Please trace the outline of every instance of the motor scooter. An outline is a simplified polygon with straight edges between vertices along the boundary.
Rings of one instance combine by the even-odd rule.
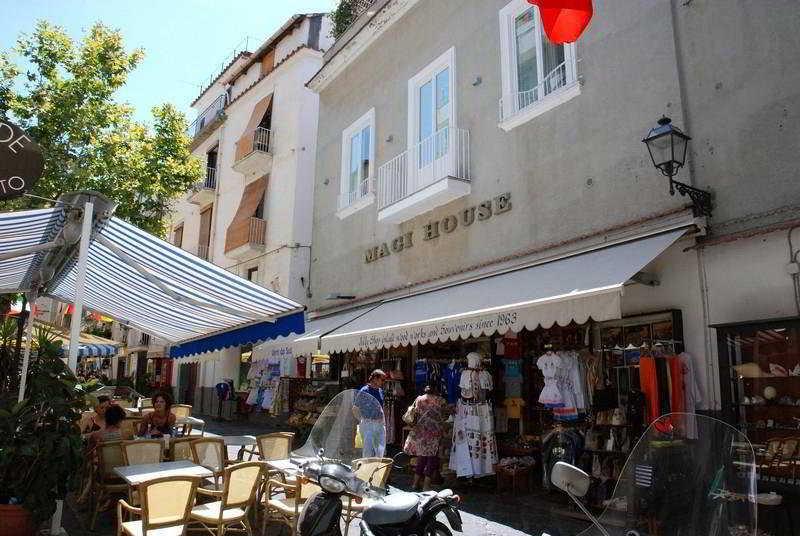
[[[396,465],[401,455],[377,465],[373,456],[364,456],[364,447],[358,447],[355,438],[359,416],[368,415],[372,421],[383,417],[382,407],[371,394],[348,389],[337,395],[319,416],[305,445],[293,453],[290,459],[298,467],[297,476],[303,482],[318,486],[319,490],[305,501],[297,526],[299,536],[341,536],[340,522],[345,504],[360,511],[359,531],[362,536],[452,536],[451,529],[460,532],[463,527],[458,505],[461,499],[450,490],[421,492],[390,491],[385,485],[385,471]],[[374,463],[364,465],[367,469],[357,468],[366,459]],[[441,512],[450,526],[437,519]],[[369,443],[370,455],[377,446]],[[375,440],[367,435],[361,442]]]
[[[602,514],[596,517],[582,500],[590,491],[593,479],[580,468],[562,461],[555,462],[550,474],[551,483],[570,497],[592,524],[578,536],[755,536],[757,523],[756,465],[753,447],[745,435],[724,422],[706,416],[682,413],[672,413],[659,418],[648,427],[627,458],[611,499],[605,501],[606,507]],[[546,532],[541,536],[556,536],[557,532]]]

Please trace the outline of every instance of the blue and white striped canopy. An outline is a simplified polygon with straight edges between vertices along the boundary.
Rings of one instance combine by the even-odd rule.
[[[178,348],[186,342],[185,350],[172,355],[186,355],[217,350],[224,347],[265,340],[292,333],[303,333],[304,326],[302,305],[224,270],[117,218],[110,218],[102,224],[90,244],[84,293],[84,306],[165,340]],[[65,220],[58,209],[0,214],[0,252],[50,241]],[[73,257],[48,285],[46,295],[65,302],[74,302],[78,261]],[[5,274],[6,263],[15,270],[11,276],[0,275],[0,289],[24,288],[38,257],[34,255],[0,263],[0,274]],[[145,276],[129,263],[145,270]]]
[[[80,344],[78,352],[78,357],[112,356],[117,354],[118,350],[118,346],[107,344]],[[69,344],[66,344],[61,347],[66,356],[69,352]]]
[[[186,297],[200,302],[181,301],[160,288],[118,257],[117,253],[96,239],[90,243],[84,300],[87,307],[120,320],[172,343],[191,341],[251,324],[267,321],[275,325],[295,314],[302,315],[303,306],[231,273],[151,235],[117,218],[111,218],[98,234],[147,270],[151,276],[180,297]],[[74,259],[48,288],[49,295],[70,302],[75,296],[76,264]],[[195,353],[220,349],[213,343],[208,346],[195,345]],[[296,321],[292,318],[291,329],[297,330]],[[271,338],[271,334],[264,334],[263,339]]]
[[[64,222],[64,213],[61,207],[6,213],[0,213],[0,253],[7,253],[16,250],[46,243],[52,240],[60,230]],[[0,291],[5,290],[9,291],[27,290],[30,283],[29,277],[37,267],[41,257],[42,253],[33,253],[0,262]]]

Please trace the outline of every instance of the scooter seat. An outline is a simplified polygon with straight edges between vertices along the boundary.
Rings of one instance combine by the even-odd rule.
[[[418,495],[413,493],[397,493],[388,495],[381,501],[376,502],[365,510],[362,515],[362,519],[369,525],[379,526],[382,525],[391,525],[403,523],[412,518],[416,511],[420,500]]]

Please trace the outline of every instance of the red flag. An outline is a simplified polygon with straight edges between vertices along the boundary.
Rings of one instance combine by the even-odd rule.
[[[571,43],[577,41],[591,20],[593,13],[592,0],[528,0],[528,2],[538,7],[540,12],[546,35],[551,42],[555,44]]]

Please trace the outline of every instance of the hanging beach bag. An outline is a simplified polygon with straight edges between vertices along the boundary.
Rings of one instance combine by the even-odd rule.
[[[402,417],[403,422],[410,425],[415,425],[417,418],[417,412],[415,403],[408,407],[406,411]]]

